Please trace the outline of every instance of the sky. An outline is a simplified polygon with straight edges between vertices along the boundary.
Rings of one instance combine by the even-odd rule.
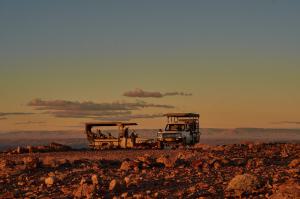
[[[227,128],[250,127],[273,128],[300,128],[300,1],[296,0],[251,0],[245,1],[235,0],[171,1],[145,0],[111,1],[71,1],[65,0],[33,1],[1,0],[0,8],[0,131],[31,130],[55,130],[78,129],[86,122],[96,121],[127,120],[139,122],[139,128],[162,128],[166,121],[161,115],[168,112],[195,112],[201,115],[200,121],[203,128]]]

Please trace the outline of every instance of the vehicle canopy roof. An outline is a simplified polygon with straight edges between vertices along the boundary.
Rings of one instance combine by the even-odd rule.
[[[85,126],[86,130],[89,130],[87,131],[91,130],[92,127],[99,126],[115,126],[122,127],[122,128],[126,126],[129,126],[138,125],[137,123],[121,122],[98,122],[96,123],[86,123]]]
[[[200,115],[195,113],[166,113],[168,114],[164,114],[164,116],[169,117],[178,117],[176,118],[183,117],[200,117]]]

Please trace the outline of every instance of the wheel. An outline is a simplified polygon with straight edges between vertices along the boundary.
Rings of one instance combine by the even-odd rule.
[[[160,141],[158,143],[158,148],[160,149],[164,149],[164,143]]]

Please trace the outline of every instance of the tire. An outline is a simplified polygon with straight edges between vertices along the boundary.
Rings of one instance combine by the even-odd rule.
[[[185,146],[187,145],[187,142],[185,136],[182,141],[182,145]]]
[[[164,149],[164,143],[160,141],[158,143],[158,148],[160,149]]]

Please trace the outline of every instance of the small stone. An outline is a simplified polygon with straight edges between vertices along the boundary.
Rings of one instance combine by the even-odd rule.
[[[63,187],[59,190],[61,190],[61,192],[67,195],[68,195],[72,192],[71,191],[68,187]]]
[[[128,192],[123,193],[121,194],[121,198],[127,198],[128,196]]]
[[[14,163],[14,162],[4,159],[5,160],[0,160],[0,169],[5,169],[13,167]]]
[[[134,193],[133,198],[137,199],[141,199],[144,198],[142,194],[135,194]]]
[[[193,161],[191,165],[194,169],[198,169],[202,167],[204,163],[203,160],[199,160],[201,159]]]
[[[94,185],[98,185],[99,184],[99,180],[98,175],[94,174],[93,174],[91,178],[92,182]]]
[[[45,184],[49,187],[51,187],[55,182],[55,177],[53,176],[49,176],[51,177],[47,177],[45,180]]]
[[[216,161],[213,165],[216,170],[219,170],[217,169],[221,168],[221,163],[220,165],[219,161]]]
[[[37,168],[39,165],[39,158],[35,158],[30,156],[26,156],[28,157],[25,157],[22,159],[24,163],[25,166],[30,169]]]
[[[90,199],[94,198],[94,194],[96,190],[94,185],[90,184],[88,184],[82,179],[79,186],[74,192],[74,198],[86,198]]]
[[[174,164],[173,163],[168,156],[162,156],[158,158],[157,158],[156,162],[159,163],[163,164],[166,168],[170,168],[173,167]]]
[[[132,164],[128,161],[123,161],[120,167],[120,170],[127,171],[131,169],[132,168]]]
[[[129,185],[131,180],[130,179],[128,176],[124,178],[124,181],[127,187]]]
[[[117,180],[115,179],[114,179],[110,182],[109,187],[109,191],[117,192],[121,191],[122,187],[121,183]]]
[[[300,159],[295,159],[291,161],[288,166],[292,168],[295,168],[300,166]]]

